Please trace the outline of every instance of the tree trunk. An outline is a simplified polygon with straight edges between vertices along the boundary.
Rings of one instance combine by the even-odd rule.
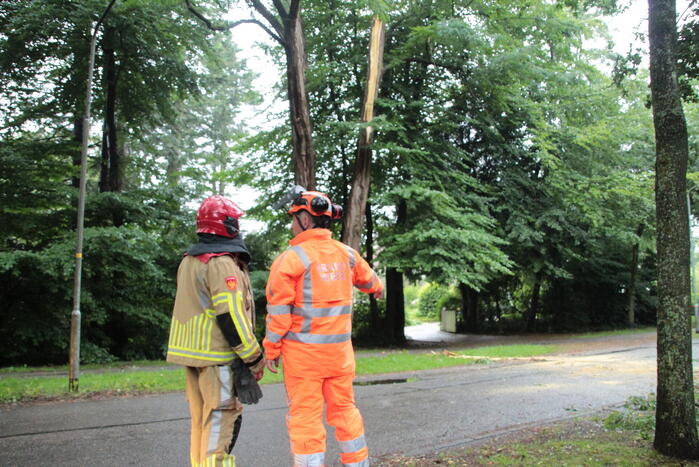
[[[529,332],[533,330],[536,322],[536,316],[538,312],[540,299],[540,291],[543,278],[543,274],[541,272],[537,272],[535,276],[535,280],[532,292],[532,295],[529,309],[527,314],[525,326],[525,331]]]
[[[636,234],[639,239],[632,247],[632,251],[629,286],[627,291],[628,297],[627,324],[632,327],[635,323],[635,301],[637,282],[638,268],[639,256],[640,238],[644,230],[645,226],[642,222],[636,230]]]
[[[73,49],[73,58],[72,69],[76,71],[71,74],[71,87],[78,89],[84,89],[87,81],[87,71],[90,53],[91,25],[87,25],[82,29],[75,29],[76,36],[73,40],[74,44],[80,44]],[[71,152],[72,156],[72,163],[75,169],[75,176],[71,177],[71,186],[77,190],[80,186],[80,170],[82,155],[82,146],[85,106],[85,93],[81,92],[74,102],[73,119],[73,136],[74,150]]]
[[[116,39],[116,29],[107,25],[102,46],[105,60],[104,71],[106,90],[103,143],[102,154],[103,160],[100,177],[100,191],[120,192],[122,187],[121,172],[121,164],[117,138],[116,111],[116,99],[117,77],[114,44]],[[109,163],[104,163],[107,158]]]
[[[290,118],[292,130],[292,141],[294,153],[295,183],[304,187],[309,190],[315,190],[315,154],[312,139],[312,128],[306,84],[305,71],[307,67],[304,36],[300,8],[296,8],[296,13],[285,17],[284,28],[285,49],[287,65],[288,94],[290,110]]]
[[[360,244],[363,225],[363,215],[368,197],[371,178],[371,167],[372,151],[370,147],[373,140],[373,129],[370,125],[360,131],[357,152],[351,189],[345,211],[342,241],[357,250]],[[367,77],[361,121],[367,123],[372,120],[374,111],[374,103],[378,94],[383,65],[383,54],[385,35],[383,22],[376,16],[374,20],[371,35],[367,73]]]
[[[101,192],[109,192],[109,143],[107,135],[106,122],[103,122],[102,129],[101,155],[100,160],[99,190]]]
[[[466,332],[475,333],[479,331],[479,297],[477,291],[465,284],[461,283],[458,286],[460,292],[462,308],[462,317],[464,324],[464,329]]]
[[[365,244],[366,248],[366,260],[373,269],[373,220],[370,203],[367,203],[365,211],[367,227]],[[379,329],[379,312],[377,300],[371,295],[369,295],[370,305],[370,321],[371,329],[375,330]]]
[[[80,185],[80,177],[79,177],[81,161],[81,149],[83,134],[83,119],[78,107],[76,104],[76,111],[73,122],[73,141],[75,145],[75,150],[71,152],[73,166],[76,167],[76,176],[71,177],[71,186],[74,188],[79,189]]]
[[[386,288],[387,292],[386,313],[386,329],[389,343],[401,345],[405,342],[404,326],[405,328],[405,313],[403,283],[403,274],[396,269],[388,267],[386,273]],[[407,220],[407,201],[403,199],[398,203],[397,210],[397,219],[396,223],[399,228],[405,224]]]
[[[404,332],[405,322],[404,296],[403,285],[403,274],[395,268],[387,268],[386,275],[387,302],[386,305],[386,334],[388,343],[398,345],[404,344],[406,340]]]
[[[689,265],[689,228],[686,197],[686,176],[688,160],[688,135],[678,87],[676,67],[676,13],[674,0],[649,0],[649,29],[651,92],[656,144],[656,191],[658,289],[657,358],[657,402],[654,447],[663,454],[686,459],[698,457],[692,368]]]

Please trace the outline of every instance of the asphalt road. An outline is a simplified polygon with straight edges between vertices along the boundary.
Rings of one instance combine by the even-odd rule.
[[[611,351],[550,357],[374,377],[373,380],[407,378],[408,382],[355,386],[358,405],[365,419],[367,439],[373,456],[391,453],[415,454],[462,446],[494,435],[623,403],[631,395],[644,395],[655,390],[655,345],[645,345]],[[127,466],[188,466],[188,416],[186,402],[182,394],[88,401],[38,404],[0,409],[0,466]],[[286,405],[283,385],[263,385],[264,397],[260,404],[246,408],[241,435],[235,448],[239,466],[280,467],[291,465],[285,423]],[[328,435],[328,461],[337,462],[337,444],[330,428]]]

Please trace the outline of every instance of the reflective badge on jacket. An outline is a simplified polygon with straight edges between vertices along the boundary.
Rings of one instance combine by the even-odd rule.
[[[332,281],[345,280],[348,267],[347,263],[341,262],[335,262],[331,263],[320,263],[316,266],[320,279],[324,281]]]
[[[225,279],[227,287],[231,290],[236,290],[237,286],[237,280],[236,276],[229,276],[225,278]]]

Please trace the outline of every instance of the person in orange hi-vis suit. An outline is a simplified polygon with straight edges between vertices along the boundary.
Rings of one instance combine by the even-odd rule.
[[[269,370],[276,373],[281,356],[289,405],[287,423],[295,467],[321,467],[325,465],[325,430],[322,419],[323,405],[325,401],[327,422],[334,427],[341,450],[341,461],[345,466],[368,467],[369,463],[362,418],[355,404],[352,383],[355,373],[355,361],[351,339],[353,286],[378,298],[383,296],[383,286],[377,275],[363,258],[352,248],[331,238],[330,222],[341,217],[342,207],[332,204],[324,193],[302,190],[296,196],[288,212],[292,217],[291,229],[294,235],[289,248],[276,258],[271,268],[266,290],[267,304],[266,335],[263,343]]]

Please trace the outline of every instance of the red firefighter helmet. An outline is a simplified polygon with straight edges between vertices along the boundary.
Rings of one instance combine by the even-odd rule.
[[[291,215],[304,210],[313,216],[326,216],[332,219],[340,219],[342,216],[342,207],[332,203],[327,195],[323,193],[315,191],[302,191],[296,195],[287,213]]]
[[[196,218],[197,229],[196,233],[208,233],[228,237],[234,237],[238,235],[239,231],[239,226],[238,219],[244,215],[244,211],[235,203],[229,199],[219,195],[215,195],[204,200],[198,210]]]

